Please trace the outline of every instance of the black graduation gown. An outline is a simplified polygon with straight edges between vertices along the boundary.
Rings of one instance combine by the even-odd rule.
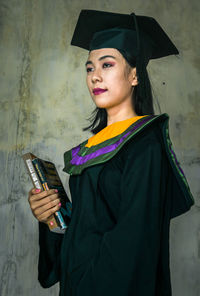
[[[45,224],[39,222],[39,243],[40,247],[38,271],[38,278],[41,285],[47,288],[60,281],[60,296],[171,296],[171,288],[169,258],[169,231],[171,219],[188,211],[194,202],[186,179],[174,152],[168,131],[168,115],[166,113],[159,115],[148,115],[146,119],[142,118],[133,124],[122,134],[114,139],[109,140],[92,148],[84,148],[85,142],[65,153],[65,171],[70,173],[69,185],[72,198],[72,218],[65,234],[52,233]],[[108,146],[110,150],[106,150]]]

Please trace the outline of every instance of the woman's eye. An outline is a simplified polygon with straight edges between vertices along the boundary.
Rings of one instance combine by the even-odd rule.
[[[103,65],[103,69],[104,68],[112,67],[114,65],[110,63],[104,63]]]
[[[87,69],[86,67],[86,72],[91,72],[92,70],[91,66],[90,68],[89,66]]]
[[[113,64],[111,63],[103,63],[102,67],[104,68],[108,68],[113,66]],[[87,73],[92,72],[94,69],[91,67],[87,67],[86,70]]]

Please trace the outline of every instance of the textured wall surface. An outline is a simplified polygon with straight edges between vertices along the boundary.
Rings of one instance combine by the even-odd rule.
[[[200,105],[200,67],[199,48],[200,4],[199,0],[169,0],[161,1],[129,0],[125,1],[59,0],[0,0],[0,163],[0,184],[1,188],[0,207],[0,296],[31,296],[58,295],[58,285],[46,290],[41,288],[37,280],[38,236],[38,225],[31,213],[27,199],[29,190],[32,186],[21,158],[22,153],[31,151],[42,158],[53,160],[56,164],[68,192],[68,176],[62,172],[64,151],[86,139],[90,134],[81,130],[89,123],[86,121],[94,107],[85,84],[85,71],[84,64],[87,58],[87,52],[78,48],[70,46],[71,37],[80,9],[95,9],[126,13],[133,11],[137,14],[153,16],[158,20],[180,50],[179,57],[172,56],[150,62],[148,67],[155,95],[161,106],[161,111],[170,114],[170,135],[178,158],[184,170],[196,202],[191,211],[171,221],[170,243],[172,288],[174,296],[200,296],[200,194],[200,153],[199,119]]]

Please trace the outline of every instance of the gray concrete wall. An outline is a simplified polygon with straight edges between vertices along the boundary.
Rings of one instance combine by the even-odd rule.
[[[200,2],[196,0],[187,1],[183,0],[150,1],[140,0],[86,1],[52,0],[0,0],[0,162],[0,184],[1,188],[0,209],[0,296],[58,295],[58,286],[46,290],[41,288],[37,280],[38,236],[37,222],[31,213],[27,199],[27,193],[32,186],[21,158],[22,153],[30,151],[43,158],[53,160],[56,164],[67,189],[68,177],[62,172],[64,151],[86,139],[90,134],[81,130],[87,123],[86,119],[94,107],[85,84],[85,74],[84,63],[87,57],[86,51],[70,46],[71,37],[80,9],[95,9],[126,13],[133,11],[137,14],[153,16],[158,20],[180,50],[179,58],[172,56],[150,62],[149,71],[155,94],[161,106],[161,111],[170,114],[170,134],[178,158],[186,175],[196,202],[191,211],[171,221],[170,241],[171,269],[173,296],[200,296],[200,219],[200,187],[199,183],[200,169],[199,163],[200,141],[199,131],[200,91],[200,63],[199,52]]]

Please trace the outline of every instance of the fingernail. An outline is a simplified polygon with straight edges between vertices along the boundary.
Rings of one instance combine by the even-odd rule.
[[[50,221],[50,225],[52,226],[54,224],[53,221]]]
[[[55,188],[55,192],[58,192],[57,188],[56,190]]]
[[[40,189],[37,188],[35,191],[38,192],[40,192]]]
[[[61,203],[57,204],[60,206],[61,206]]]

